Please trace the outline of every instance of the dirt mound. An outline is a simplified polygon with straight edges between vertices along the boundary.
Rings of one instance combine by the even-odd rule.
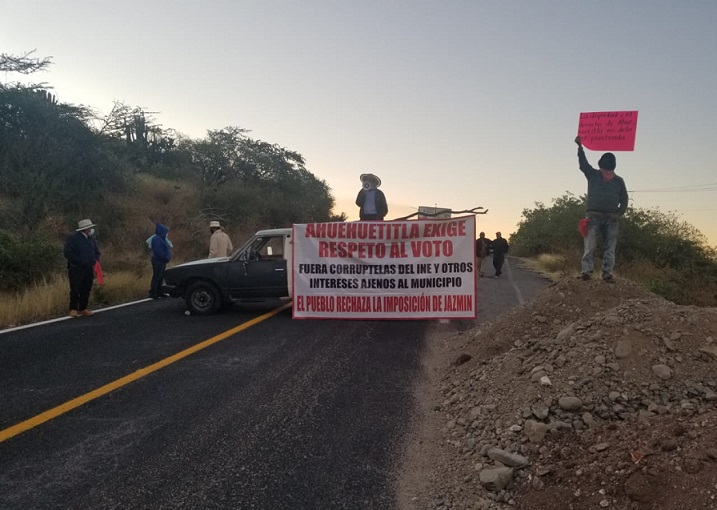
[[[434,466],[438,473],[431,490],[431,508],[483,509],[507,507],[536,510],[613,508],[628,509],[717,509],[717,314],[717,309],[677,306],[622,280],[613,284],[565,279],[551,286],[525,307],[472,331],[465,331],[452,337],[454,367],[443,377],[442,404],[435,409],[443,415],[442,437],[453,453]]]

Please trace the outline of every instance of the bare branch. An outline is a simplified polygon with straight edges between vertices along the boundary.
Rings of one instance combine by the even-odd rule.
[[[389,221],[399,221],[406,220],[412,217],[419,215],[430,217],[436,217],[442,214],[448,213],[455,214],[462,214],[466,213],[471,214],[487,214],[489,210],[483,210],[483,207],[477,207],[467,210],[443,210],[439,212],[434,213],[422,212],[416,212],[409,215],[394,219]]]
[[[20,56],[17,56],[4,53],[0,54],[0,71],[5,72],[16,72],[22,74],[31,74],[38,71],[46,69],[52,62],[52,57],[46,57],[42,59],[34,58],[29,57],[37,50],[32,50]]]

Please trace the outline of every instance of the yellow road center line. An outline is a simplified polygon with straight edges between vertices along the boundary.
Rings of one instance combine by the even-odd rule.
[[[139,370],[53,408],[24,421],[0,431],[0,443],[30,429],[42,424],[126,385],[221,341],[239,332],[263,321],[290,307],[292,303],[288,303],[278,308],[222,333]]]

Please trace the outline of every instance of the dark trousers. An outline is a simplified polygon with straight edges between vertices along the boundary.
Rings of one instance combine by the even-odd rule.
[[[69,310],[83,310],[87,309],[89,298],[93,283],[94,269],[92,266],[68,266],[68,275],[70,286],[70,291]]]
[[[151,260],[153,272],[149,293],[149,297],[154,298],[160,297],[162,294],[161,288],[162,286],[164,275],[167,263],[153,260]]]
[[[502,273],[502,267],[504,263],[505,258],[505,254],[494,254],[493,257],[493,265],[495,269],[495,275],[499,277]]]

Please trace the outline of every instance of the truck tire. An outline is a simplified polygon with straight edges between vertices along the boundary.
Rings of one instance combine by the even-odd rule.
[[[187,290],[185,296],[186,306],[192,314],[201,315],[210,315],[216,313],[222,305],[222,298],[220,293],[214,284],[202,281],[198,281],[190,285]]]

